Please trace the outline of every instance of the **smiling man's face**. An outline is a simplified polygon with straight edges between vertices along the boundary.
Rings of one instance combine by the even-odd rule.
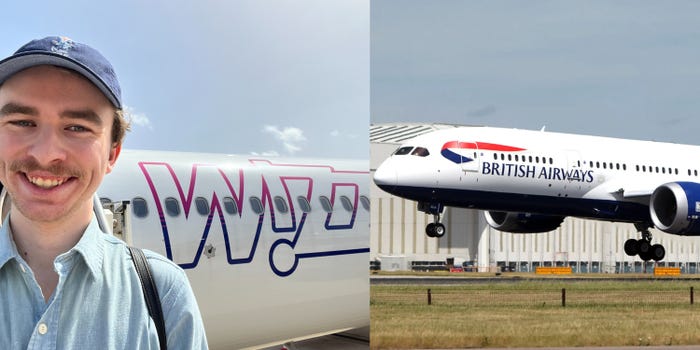
[[[82,222],[92,214],[92,197],[106,174],[110,172],[120,151],[120,146],[111,142],[111,128],[116,110],[96,86],[78,74],[68,70],[51,66],[37,66],[17,73],[0,86],[0,181],[5,185],[13,200],[13,215],[19,214],[32,221],[49,223],[77,219]]]

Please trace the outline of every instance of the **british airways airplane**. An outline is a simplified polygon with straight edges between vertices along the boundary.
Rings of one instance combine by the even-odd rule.
[[[411,139],[401,146],[377,168],[373,181],[386,192],[418,202],[418,210],[434,216],[434,221],[426,226],[426,234],[431,237],[443,237],[446,228],[439,220],[445,206],[479,209],[484,210],[488,224],[498,230],[516,233],[534,233],[551,231],[559,227],[565,217],[570,216],[591,219],[632,223],[641,235],[641,239],[628,239],[624,245],[625,253],[646,260],[663,260],[666,248],[659,244],[652,244],[651,227],[671,234],[693,236],[700,235],[700,164],[692,158],[700,154],[700,147],[696,146],[537,131],[483,127],[461,127],[431,132]]]
[[[180,265],[188,275],[202,314],[209,344],[212,349],[235,349],[258,348],[316,337],[369,325],[369,282],[367,269],[369,258],[369,180],[368,161],[265,158],[226,155],[124,150],[111,174],[107,175],[97,193],[96,206],[110,208],[106,216],[102,210],[96,210],[102,229],[122,239],[131,245],[158,252]],[[5,204],[2,209],[5,214],[9,208]]]

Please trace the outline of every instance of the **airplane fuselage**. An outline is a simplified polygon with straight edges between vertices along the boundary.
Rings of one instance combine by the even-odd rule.
[[[369,325],[367,268],[369,236],[368,164],[360,161],[283,159],[169,152],[123,151],[113,173],[106,177],[98,193],[104,203],[128,202],[127,211],[130,215],[130,233],[122,237],[130,244],[158,252],[180,265],[187,272],[201,310],[211,348],[237,348],[256,347]]]
[[[696,191],[700,165],[693,160],[700,155],[700,147],[695,146],[547,132],[483,127],[461,127],[437,131],[416,137],[403,145],[376,170],[374,177],[375,183],[387,192],[422,203],[426,212],[438,216],[442,205],[506,212],[534,214],[558,217],[572,216],[585,218],[636,223],[641,227],[655,226],[667,232],[686,235],[699,235],[700,230],[695,222],[700,209],[700,190]],[[680,212],[687,206],[688,212]],[[524,229],[519,232],[535,232]]]

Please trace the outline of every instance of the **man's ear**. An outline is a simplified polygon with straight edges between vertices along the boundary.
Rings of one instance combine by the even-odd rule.
[[[106,170],[106,174],[109,174],[112,170],[121,151],[121,147],[122,147],[121,143],[114,143],[110,149],[109,154],[109,162]]]

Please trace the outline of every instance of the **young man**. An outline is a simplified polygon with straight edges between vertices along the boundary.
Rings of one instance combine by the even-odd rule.
[[[11,56],[0,62],[0,180],[13,200],[10,213],[0,229],[0,349],[158,349],[160,345],[156,329],[147,309],[141,285],[125,243],[100,231],[93,210],[93,197],[104,176],[111,171],[120,153],[123,136],[128,125],[123,119],[120,87],[111,64],[94,49],[64,37],[49,37],[28,43]],[[168,349],[198,349],[207,347],[201,316],[185,273],[176,264],[151,252],[145,252],[159,293],[164,316]]]

